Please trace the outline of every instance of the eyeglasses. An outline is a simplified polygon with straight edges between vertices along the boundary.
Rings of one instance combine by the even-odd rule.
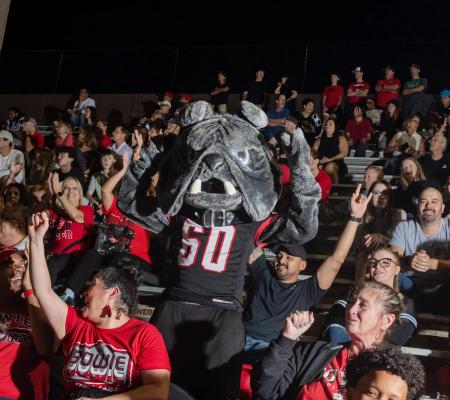
[[[368,267],[373,269],[377,267],[377,265],[380,265],[381,268],[386,269],[390,267],[393,262],[394,265],[398,264],[393,259],[389,258],[384,258],[377,260],[379,259],[373,258],[369,258],[368,261]]]

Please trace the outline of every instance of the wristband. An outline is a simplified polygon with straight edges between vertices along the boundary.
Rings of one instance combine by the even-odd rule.
[[[351,216],[350,219],[350,221],[355,221],[353,222],[361,223],[362,221],[362,217],[357,217]]]
[[[32,289],[28,289],[30,290],[26,290],[22,293],[24,293],[24,297],[26,298],[30,297],[34,295],[34,293]]]

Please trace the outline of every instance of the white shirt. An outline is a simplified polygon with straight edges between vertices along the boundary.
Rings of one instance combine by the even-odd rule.
[[[124,153],[128,153],[128,159],[131,163],[131,161],[133,157],[133,149],[125,142],[124,142],[119,146],[118,146],[114,143],[107,149],[109,149],[113,150],[115,153],[121,156],[123,156]]]
[[[87,106],[94,107],[95,109],[96,105],[95,100],[90,98],[87,98],[80,103],[80,102],[81,101],[77,100],[74,105],[74,109],[76,109],[78,105],[79,103],[80,105],[79,107],[80,111],[83,111]]]
[[[8,156],[4,156],[0,154],[0,177],[2,177],[10,174],[10,166],[18,163],[22,163],[22,168],[20,172],[15,176],[15,182],[20,183],[24,183],[25,173],[25,161],[23,153],[17,149],[13,148]]]

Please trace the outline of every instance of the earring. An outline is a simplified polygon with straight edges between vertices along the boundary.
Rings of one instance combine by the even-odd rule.
[[[100,316],[102,318],[108,317],[110,318],[112,314],[111,306],[108,304],[103,307],[102,312]]]

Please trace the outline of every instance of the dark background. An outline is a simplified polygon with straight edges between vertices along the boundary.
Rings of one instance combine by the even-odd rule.
[[[382,67],[387,64],[395,67],[400,80],[409,79],[408,66],[412,63],[421,64],[423,76],[429,78],[429,92],[437,92],[450,85],[450,1],[351,1],[327,2],[313,1],[252,3],[243,0],[239,3],[221,2],[164,2],[129,0],[125,1],[36,1],[12,0],[0,63],[0,92],[5,93],[76,93],[81,85],[87,85],[93,93],[141,93],[160,92],[168,89],[198,93],[209,92],[215,84],[217,70],[224,69],[228,73],[233,92],[240,92],[254,76],[255,69],[262,65],[267,71],[266,78],[271,87],[284,70],[294,77],[302,93],[320,92],[328,82],[329,72],[340,71],[345,87],[352,79],[351,70],[359,64],[366,69],[365,79],[373,85],[382,75]]]

